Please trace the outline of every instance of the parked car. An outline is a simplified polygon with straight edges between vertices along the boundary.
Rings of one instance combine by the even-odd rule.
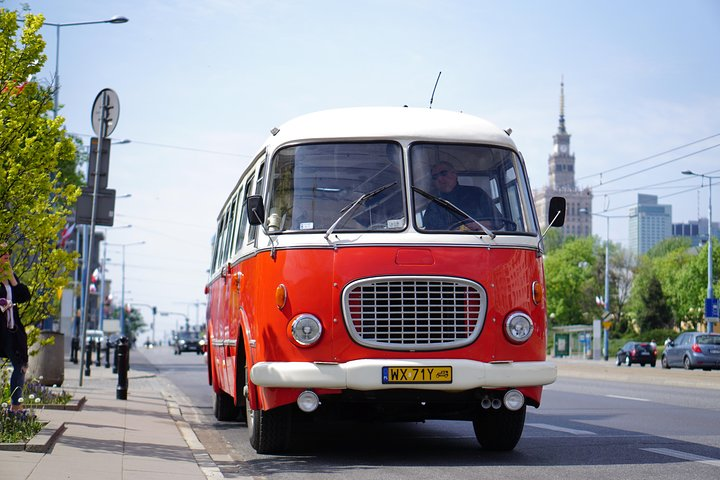
[[[642,367],[649,363],[651,367],[655,367],[656,363],[657,350],[655,345],[653,343],[632,341],[628,342],[617,352],[616,363],[619,366],[623,364],[630,366],[633,364],[640,364]]]
[[[176,334],[174,345],[174,352],[177,356],[185,352],[194,352],[197,354],[202,354],[202,347],[200,341],[200,336],[198,332],[194,331],[181,331]]]
[[[688,370],[699,368],[705,370],[720,369],[720,334],[716,333],[690,332],[684,332],[668,344],[661,358],[662,368],[683,367]]]
[[[95,345],[100,344],[103,346],[105,345],[105,333],[101,330],[86,330],[86,345],[89,345],[89,341],[93,341]]]

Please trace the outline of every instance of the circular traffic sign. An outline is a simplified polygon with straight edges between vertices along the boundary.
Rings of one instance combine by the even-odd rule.
[[[91,121],[93,130],[98,137],[104,138],[109,136],[115,130],[119,116],[119,99],[117,93],[111,89],[107,88],[99,92],[93,104],[91,115]]]

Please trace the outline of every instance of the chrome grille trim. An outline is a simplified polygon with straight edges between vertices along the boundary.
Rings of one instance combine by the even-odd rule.
[[[343,315],[346,327],[352,339],[363,346],[388,350],[416,350],[421,351],[457,348],[470,344],[478,337],[482,329],[487,308],[487,294],[480,284],[461,278],[438,276],[390,276],[368,278],[352,282],[345,287],[342,294]]]

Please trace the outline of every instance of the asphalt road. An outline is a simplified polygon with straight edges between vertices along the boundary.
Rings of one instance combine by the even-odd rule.
[[[248,445],[246,424],[238,422],[217,422],[212,414],[212,397],[202,357],[190,353],[175,357],[169,348],[163,347],[141,352],[155,367],[180,405],[183,414],[226,478],[311,479],[449,479],[466,478],[581,479],[637,479],[720,478],[720,371],[707,372],[643,367],[617,367],[611,362],[595,362],[558,359],[559,380],[544,390],[543,403],[539,409],[529,409],[523,437],[514,451],[503,453],[485,452],[478,447],[470,422],[434,421],[423,423],[368,424],[348,423],[303,427],[294,432],[295,449],[286,455],[259,455]]]

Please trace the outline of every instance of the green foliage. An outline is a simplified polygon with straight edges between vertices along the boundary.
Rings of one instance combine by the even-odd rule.
[[[594,252],[596,244],[594,237],[569,238],[561,247],[548,254],[545,260],[546,283],[548,312],[554,315],[553,324],[560,325],[590,323],[592,319],[599,314],[599,309],[594,300],[598,283],[598,259]]]
[[[647,288],[638,292],[640,300],[640,306],[638,309],[636,319],[641,331],[670,327],[674,325],[673,315],[666,298],[659,280],[656,276],[651,276],[648,281]]]
[[[58,301],[57,293],[69,280],[68,272],[74,270],[74,255],[56,247],[59,233],[79,193],[75,180],[65,170],[73,171],[76,162],[74,141],[63,131],[63,117],[52,119],[47,116],[53,105],[51,90],[32,79],[39,72],[47,59],[43,52],[45,44],[39,32],[44,18],[40,15],[25,14],[24,28],[18,29],[16,12],[0,9],[0,197],[4,200],[0,207],[0,240],[10,245],[15,273],[27,284],[33,295],[32,301],[22,307],[23,322],[27,325],[36,324],[56,312]]]

